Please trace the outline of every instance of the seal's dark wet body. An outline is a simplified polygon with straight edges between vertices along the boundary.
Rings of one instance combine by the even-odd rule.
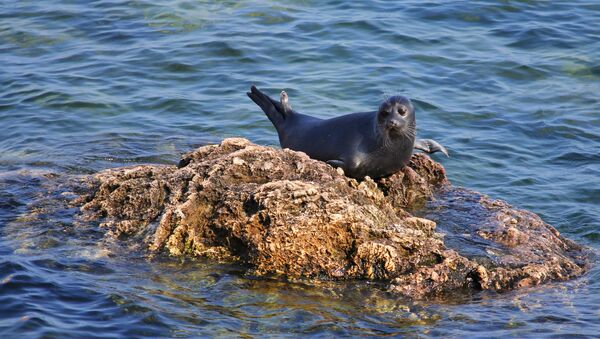
[[[410,161],[415,142],[416,121],[413,106],[409,99],[401,96],[394,96],[382,103],[378,111],[354,113],[328,119],[321,119],[296,112],[292,110],[285,92],[281,93],[281,102],[274,100],[253,86],[247,95],[261,107],[277,129],[281,147],[304,152],[312,158],[324,161],[335,167],[341,167],[347,176],[359,179],[369,176],[375,178],[386,176],[397,172]],[[445,154],[445,149],[435,142],[419,140],[419,145],[433,146],[428,149],[418,147],[431,153],[441,149]]]
[[[378,133],[375,121],[377,112],[363,112],[350,114],[330,119],[321,119],[301,114],[295,114],[285,121],[280,135],[280,143],[282,147],[305,152],[312,158],[328,162],[335,166],[339,160],[346,175],[356,178],[361,178],[365,176],[378,177],[393,173],[401,169],[411,158],[414,139],[404,138],[384,145],[384,140]]]

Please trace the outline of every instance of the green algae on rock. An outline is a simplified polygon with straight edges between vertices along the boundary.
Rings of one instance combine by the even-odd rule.
[[[551,280],[564,280],[581,275],[587,270],[589,253],[586,249],[564,238],[552,227],[530,212],[514,209],[504,202],[490,199],[475,192],[454,188],[448,182],[443,167],[422,153],[413,155],[410,165],[392,176],[374,181],[368,178],[361,182],[345,177],[341,171],[308,157],[304,153],[255,145],[244,139],[230,138],[217,145],[205,146],[184,155],[178,166],[146,165],[104,170],[91,178],[92,188],[81,209],[85,218],[102,220],[108,236],[133,241],[141,240],[150,253],[184,256],[203,256],[239,262],[247,266],[250,273],[261,276],[278,275],[289,278],[374,280],[386,283],[391,291],[410,297],[421,298],[465,289],[498,291],[539,284]],[[454,199],[452,209],[474,205],[478,210],[469,221],[471,236],[486,240],[491,250],[475,256],[461,255],[464,249],[448,246],[444,240],[452,234],[438,232],[435,221],[412,215],[409,211],[412,206],[430,200],[443,202],[446,195],[437,192],[460,192],[471,203],[463,206]]]

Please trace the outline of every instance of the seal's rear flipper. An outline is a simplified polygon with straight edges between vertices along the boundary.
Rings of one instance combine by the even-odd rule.
[[[430,139],[417,139],[419,140],[415,140],[414,147],[416,149],[418,149],[430,154],[433,153],[438,152],[438,151],[443,153],[444,154],[449,157],[449,155],[447,149],[443,146],[434,140]]]
[[[280,102],[272,99],[267,95],[263,93],[259,90],[253,85],[250,92],[247,92],[248,97],[250,97],[264,112],[276,128],[284,122],[287,116],[286,111],[282,106]]]
[[[289,102],[289,98],[286,92],[282,90],[280,94],[280,103],[283,110],[286,116],[287,116],[292,113],[292,109],[290,104]]]

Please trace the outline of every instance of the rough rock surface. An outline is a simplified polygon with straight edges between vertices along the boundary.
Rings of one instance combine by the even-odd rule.
[[[366,279],[387,283],[390,291],[417,298],[448,293],[459,289],[500,290],[536,285],[549,280],[566,280],[586,272],[589,255],[587,250],[566,239],[532,212],[514,209],[504,202],[490,199],[475,192],[454,188],[447,181],[443,167],[422,154],[413,155],[411,164],[398,173],[375,182],[368,178],[361,182],[345,177],[341,171],[307,157],[304,153],[258,146],[244,139],[225,139],[220,145],[206,146],[184,155],[178,166],[148,165],[105,170],[92,177],[90,194],[84,197],[83,216],[92,220],[101,219],[110,236],[129,241],[139,241],[152,253],[167,253],[177,256],[205,256],[223,260],[233,260],[246,264],[251,274],[309,279]],[[414,216],[407,210],[427,204],[428,218]],[[439,230],[431,219],[444,226]]]

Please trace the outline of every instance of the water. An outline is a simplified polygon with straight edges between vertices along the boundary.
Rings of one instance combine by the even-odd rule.
[[[592,1],[404,2],[364,1],[209,2],[176,0],[157,5],[150,1],[21,1],[0,3],[0,318],[0,332],[9,337],[103,337],[235,335],[300,335],[513,336],[572,335],[595,336],[600,332],[600,270],[595,268],[579,280],[501,294],[484,293],[442,301],[414,302],[386,294],[381,287],[361,282],[315,286],[251,279],[240,267],[203,260],[143,257],[140,252],[102,240],[103,230],[73,221],[76,209],[67,205],[69,175],[89,174],[105,168],[142,163],[175,163],[179,153],[232,136],[243,136],[259,144],[278,145],[274,127],[244,93],[252,83],[274,95],[285,88],[296,110],[324,117],[376,108],[385,95],[402,94],[412,98],[417,107],[419,137],[435,138],[450,149],[451,159],[441,159],[453,184],[478,190],[535,212],[573,240],[600,250],[600,25],[600,5]]]

